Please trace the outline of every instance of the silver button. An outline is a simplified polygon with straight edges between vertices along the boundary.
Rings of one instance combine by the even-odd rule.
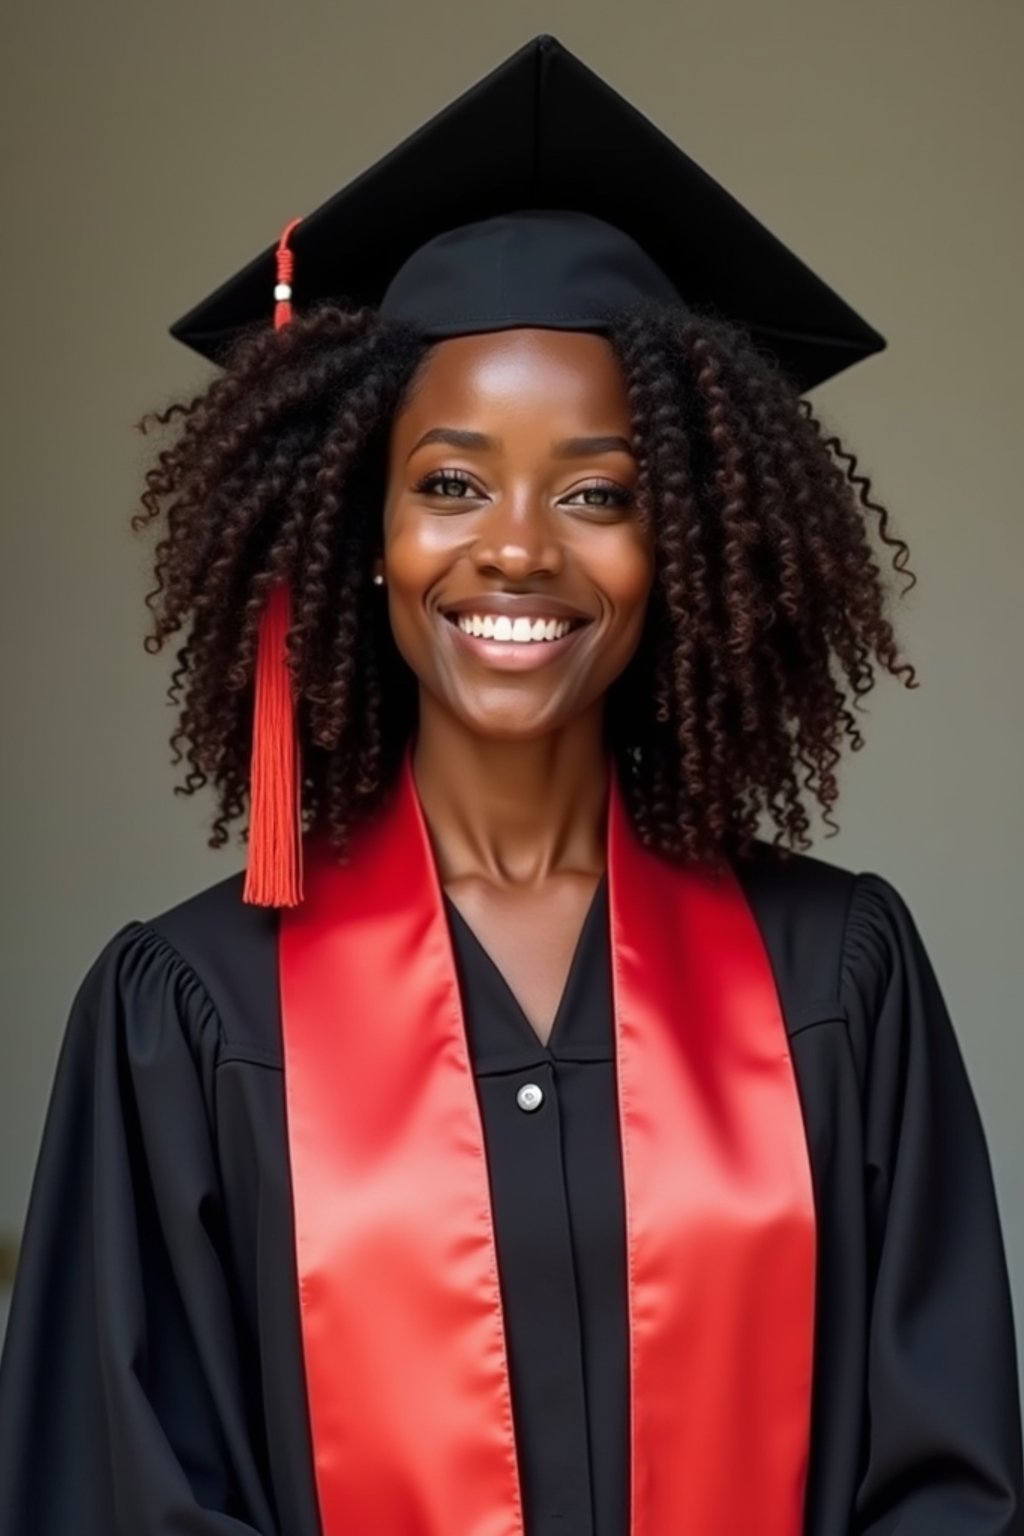
[[[522,1110],[529,1112],[533,1111],[540,1107],[544,1097],[543,1092],[539,1085],[532,1083],[521,1086],[517,1093],[517,1103]]]

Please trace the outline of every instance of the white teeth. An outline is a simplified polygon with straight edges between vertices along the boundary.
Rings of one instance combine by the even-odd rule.
[[[559,639],[569,632],[571,625],[569,620],[517,617],[514,621],[506,615],[458,614],[456,618],[457,625],[463,632],[477,637],[490,638],[500,642],[529,643]]]

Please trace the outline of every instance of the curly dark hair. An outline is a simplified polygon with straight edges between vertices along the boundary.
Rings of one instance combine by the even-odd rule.
[[[715,315],[646,305],[616,315],[607,334],[622,367],[630,401],[642,514],[654,521],[655,575],[640,646],[606,700],[606,730],[640,839],[667,854],[709,861],[749,853],[767,816],[778,852],[811,847],[805,794],[816,799],[833,836],[841,747],[864,745],[854,710],[874,685],[876,664],[916,688],[915,668],[902,659],[888,614],[889,595],[870,535],[889,549],[894,570],[914,586],[908,552],[850,452],[826,430],[786,375],[740,328]],[[389,427],[432,345],[401,324],[329,303],[298,316],[283,330],[252,329],[233,346],[222,371],[201,394],[142,418],[141,430],[172,427],[174,438],[149,467],[133,529],[159,524],[147,650],[158,651],[191,620],[167,694],[180,713],[170,740],[175,764],[187,759],[184,795],[213,783],[218,801],[209,846],[222,846],[247,807],[254,665],[260,615],[271,585],[287,577],[294,597],[288,648],[302,752],[304,828],[326,825],[332,845],[343,851],[353,824],[385,793],[416,720],[416,681],[398,652],[370,576],[382,543],[381,515]]]

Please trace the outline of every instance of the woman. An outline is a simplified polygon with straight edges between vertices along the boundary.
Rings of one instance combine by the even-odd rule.
[[[244,337],[205,394],[161,416],[180,430],[149,473],[142,523],[160,520],[153,648],[192,620],[174,682],[190,790],[214,782],[217,845],[251,798],[250,869],[112,937],[76,997],[41,1154],[0,1387],[0,1533],[343,1533],[773,1536],[1013,1536],[1024,1529],[1015,1347],[1003,1248],[984,1134],[942,996],[909,912],[889,883],[808,857],[806,788],[829,816],[841,743],[861,740],[848,700],[871,689],[875,663],[912,686],[892,631],[869,523],[901,571],[908,555],[853,465],[799,397],[813,326],[764,355],[740,326],[684,303],[681,286],[583,190],[572,208],[544,200],[422,230],[376,308],[326,302],[291,317],[285,241],[277,329]],[[582,66],[542,38],[477,90],[475,111],[540,62],[562,108]],[[215,301],[239,318],[236,286]]]

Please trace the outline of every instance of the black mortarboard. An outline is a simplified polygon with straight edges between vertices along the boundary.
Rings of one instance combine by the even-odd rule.
[[[425,335],[445,336],[517,325],[543,324],[572,329],[599,329],[602,313],[635,297],[677,298],[693,308],[707,307],[748,329],[759,346],[773,353],[799,388],[807,389],[884,347],[884,339],[681,150],[555,38],[535,37],[334,197],[303,219],[293,236],[297,306],[324,298],[370,305],[417,324]],[[268,317],[276,273],[273,245],[172,326],[172,335],[216,361],[238,330]]]

